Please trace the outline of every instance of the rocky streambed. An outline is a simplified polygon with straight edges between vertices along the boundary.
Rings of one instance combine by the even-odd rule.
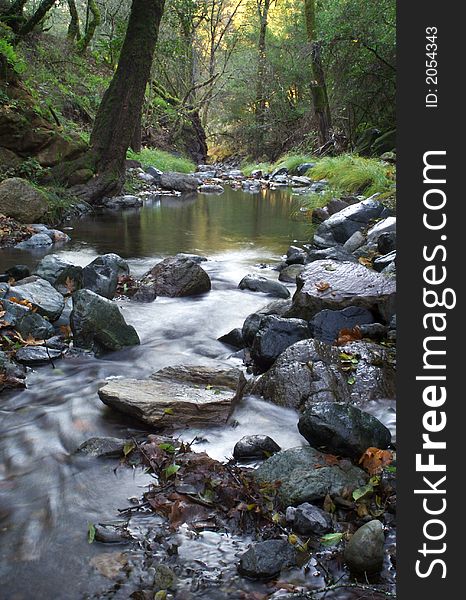
[[[393,251],[396,219],[376,198],[340,205],[341,210],[325,217],[311,241],[308,226],[290,219],[296,208],[288,190],[248,193],[227,188],[221,196],[200,195],[193,199],[163,197],[123,211],[112,209],[70,224],[72,241],[66,248],[24,261],[29,271],[2,284],[2,305],[10,330],[2,357],[3,387],[28,386],[2,395],[2,533],[2,579],[10,596],[27,597],[26,577],[41,598],[292,598],[327,588],[329,598],[359,598],[370,591],[375,599],[394,593],[396,488],[395,483],[394,390],[396,325],[395,311],[395,258],[379,260]],[[18,255],[6,254],[6,269]]]

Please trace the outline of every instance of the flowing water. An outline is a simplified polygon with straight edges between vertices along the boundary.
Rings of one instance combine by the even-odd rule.
[[[200,195],[184,199],[167,197],[149,199],[142,209],[92,215],[70,224],[72,242],[57,252],[76,264],[84,266],[99,254],[114,252],[128,260],[133,275],[141,275],[163,257],[181,252],[203,254],[210,260],[202,264],[212,279],[212,292],[201,297],[181,299],[159,298],[152,304],[118,302],[127,321],[137,328],[142,345],[100,358],[65,358],[53,369],[47,365],[29,373],[27,390],[1,394],[0,408],[0,597],[10,600],[37,599],[77,600],[83,598],[118,597],[99,593],[109,582],[93,565],[96,556],[110,552],[104,544],[86,542],[88,523],[115,520],[119,509],[129,506],[129,498],[140,496],[151,479],[141,471],[115,467],[116,461],[78,457],[73,452],[85,440],[94,436],[125,437],[142,431],[138,425],[104,407],[97,395],[97,388],[109,377],[144,377],[165,366],[179,364],[199,364],[240,366],[241,361],[216,339],[243,322],[246,316],[269,302],[265,296],[237,290],[237,283],[249,272],[277,278],[277,272],[263,267],[278,261],[291,242],[309,239],[309,225],[294,217],[299,206],[287,189],[253,195],[227,189],[221,197]],[[235,442],[247,433],[269,434],[284,448],[302,444],[296,427],[297,416],[293,411],[274,407],[256,399],[248,399],[235,412],[236,427],[184,432],[187,438],[202,433],[203,441],[199,446],[218,460],[231,455]],[[179,555],[218,562],[220,546],[227,562],[234,566],[236,545],[206,533],[195,541],[185,535]],[[15,250],[1,250],[0,271],[16,263],[35,265],[42,256]],[[393,406],[385,406],[385,422],[391,421]],[[200,593],[192,597],[210,598]]]

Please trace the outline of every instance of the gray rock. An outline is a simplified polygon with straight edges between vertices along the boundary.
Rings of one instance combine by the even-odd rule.
[[[266,541],[254,543],[241,557],[238,566],[238,571],[241,575],[252,579],[267,580],[278,576],[283,569],[297,565],[296,551],[292,545],[285,540],[266,540]]]
[[[326,208],[330,216],[339,212],[346,208],[351,204],[345,200],[337,198],[333,198],[327,203]]]
[[[289,315],[309,320],[318,312],[325,309],[337,310],[351,306],[357,306],[371,310],[374,314],[378,314],[387,322],[394,313],[396,286],[394,281],[379,274],[358,263],[321,260],[310,263],[297,279],[297,289],[293,299],[293,305]],[[327,286],[323,290],[322,285]]]
[[[256,334],[258,331],[264,317],[270,315],[283,316],[291,309],[291,301],[287,299],[288,300],[277,300],[267,305],[255,313],[248,316],[244,322],[242,329],[242,335],[245,346],[250,347]]]
[[[251,177],[255,179],[259,179],[263,178],[264,174],[263,170],[259,169],[258,169],[251,171]]]
[[[365,324],[360,326],[360,331],[363,338],[368,338],[376,341],[380,341],[384,339],[387,335],[388,331],[388,327],[383,325],[379,323],[373,323],[369,324]]]
[[[200,172],[200,173],[204,172],[208,172],[212,170],[212,165],[204,164],[198,164],[196,168],[196,172]]]
[[[298,187],[302,187],[309,186],[312,184],[312,180],[308,177],[304,176],[292,176],[290,180],[292,185]]]
[[[303,448],[299,447],[283,450],[275,454],[262,463],[253,473],[254,477],[261,483],[270,483],[281,482],[278,492],[278,497],[283,507],[292,506],[297,506],[303,503],[321,500],[328,494],[332,496],[342,495],[344,490],[353,490],[367,483],[368,476],[359,468],[354,466],[347,460],[342,460],[335,464],[326,460],[326,456],[313,448]]]
[[[164,173],[162,171],[153,166],[148,166],[146,169],[146,173],[147,173],[152,176],[155,183],[159,184],[160,182],[161,177]]]
[[[316,163],[310,162],[305,162],[307,163],[303,163],[296,168],[296,173],[299,177],[300,176],[306,175],[307,171],[312,168],[316,165]]]
[[[310,188],[310,192],[313,193],[320,193],[325,191],[325,190],[328,186],[328,182],[325,180],[321,180],[313,183]]]
[[[178,366],[162,369],[146,380],[126,379],[113,380],[102,387],[99,391],[99,398],[107,405],[153,426],[162,427],[179,426],[207,426],[225,423],[231,411],[235,388],[239,379],[239,371],[234,369],[226,370],[216,370],[205,367]]]
[[[53,325],[47,320],[39,314],[28,311],[28,313],[18,320],[17,319],[16,328],[23,338],[26,339],[31,336],[35,339],[46,340],[52,337],[55,331]]]
[[[308,253],[308,258],[307,262],[314,262],[320,260],[328,259],[333,260],[340,262],[351,262],[358,263],[357,258],[352,254],[345,250],[343,246],[336,246],[331,248],[319,249],[310,249]]]
[[[40,315],[46,317],[52,322],[58,318],[63,310],[65,302],[62,295],[47,281],[36,276],[32,276],[23,280],[16,282],[16,285],[11,287],[7,294],[7,298],[15,297],[20,300],[25,300],[31,303]]]
[[[111,437],[94,437],[87,440],[80,445],[76,451],[77,453],[84,454],[95,457],[118,457],[122,455],[124,446],[127,442],[127,440]]]
[[[268,279],[260,276],[246,275],[241,281],[238,286],[239,289],[244,290],[248,290],[254,292],[261,292],[271,296],[285,299],[290,297],[290,292],[287,287],[277,281]]]
[[[141,281],[141,288],[134,297],[135,300],[146,301],[157,296],[179,297],[192,296],[198,295],[209,292],[211,288],[211,281],[209,276],[204,269],[195,262],[187,258],[179,256],[168,257],[153,267],[149,272],[145,274]]]
[[[160,185],[162,189],[178,191],[182,193],[196,191],[200,182],[198,178],[190,175],[174,172],[165,172],[160,177]]]
[[[48,209],[48,202],[45,193],[39,190],[30,183],[24,179],[15,177],[4,179],[0,184],[0,213],[13,218],[22,223],[30,223],[40,219],[45,214]]]
[[[390,216],[376,223],[367,233],[367,244],[373,244],[377,243],[379,237],[383,234],[392,233],[396,233],[396,217]]]
[[[151,184],[155,183],[155,178],[151,175],[145,172],[139,172],[137,175],[138,178],[146,183]]]
[[[294,513],[293,526],[293,530],[298,534],[306,536],[314,535],[321,536],[333,529],[333,524],[331,516],[329,513],[309,503],[303,503],[297,507]]]
[[[335,246],[339,244],[344,244],[356,231],[360,231],[366,227],[371,221],[380,217],[386,208],[383,205],[372,197],[371,198],[350,206],[335,214],[321,224],[316,231],[314,237],[314,243],[318,246],[323,248]]]
[[[344,243],[343,248],[347,252],[352,253],[360,247],[366,242],[366,237],[359,231],[357,231]]]
[[[307,257],[307,253],[301,248],[294,246],[289,246],[286,257],[286,263],[290,265],[295,264],[299,264],[303,265],[306,261]]]
[[[396,232],[390,232],[388,233],[383,233],[378,237],[377,244],[377,249],[380,254],[384,255],[389,253],[396,249]]]
[[[230,179],[239,180],[244,178],[244,175],[242,171],[238,169],[235,169],[224,172],[223,177],[227,179]]]
[[[178,253],[176,256],[177,258],[188,259],[197,264],[208,261],[207,257],[201,255],[184,253]]]
[[[193,175],[201,181],[204,182],[204,181],[217,179],[216,175],[216,171],[213,170],[202,172],[197,172]]]
[[[119,276],[125,275],[129,275],[129,267],[126,261],[116,254],[111,253],[99,256],[83,269],[82,274],[83,276],[82,287],[108,299],[112,299],[115,295],[118,283]]]
[[[310,329],[314,338],[329,344],[334,344],[338,337],[339,332],[343,329],[350,329],[363,324],[369,324],[375,322],[371,312],[364,308],[354,306],[350,306],[341,310],[333,310],[325,309],[316,314],[310,322]]]
[[[220,185],[209,184],[203,184],[198,188],[198,192],[200,193],[209,194],[221,194],[224,192],[224,188]]]
[[[373,261],[373,267],[376,272],[381,272],[387,267],[393,263],[396,263],[396,250],[395,250],[385,255],[378,257]]]
[[[349,568],[353,573],[360,574],[374,575],[382,570],[384,555],[384,545],[385,541],[382,523],[377,520],[372,520],[361,527],[355,532],[346,546],[344,552],[344,559]]]
[[[18,364],[14,361],[4,352],[0,350],[0,392],[6,389],[24,388],[26,375],[24,366]]]
[[[264,316],[261,320],[259,328],[255,336],[251,348],[251,355],[256,365],[261,369],[266,369],[271,366],[278,356],[287,348],[296,342],[310,337],[310,333],[307,322],[300,319],[288,319],[272,315],[269,316]]]
[[[244,342],[242,334],[242,328],[235,328],[228,333],[218,338],[218,341],[231,346],[235,348],[244,348]]]
[[[116,209],[135,208],[143,206],[143,201],[140,197],[132,195],[125,195],[123,196],[116,196],[108,198],[104,198],[102,201],[103,206],[109,208]]]
[[[288,169],[285,167],[282,167],[275,169],[270,176],[270,180],[272,181],[277,180],[277,178],[288,175]]]
[[[357,459],[370,447],[383,449],[387,448],[391,441],[390,431],[375,417],[366,412],[362,411],[358,408],[347,404],[332,402],[323,402],[307,407],[299,419],[298,430],[312,447],[323,449],[330,453]]]
[[[111,301],[88,290],[79,290],[73,294],[73,307],[70,319],[74,346],[88,350],[96,349],[109,350],[119,350],[125,347],[136,345],[140,343],[139,337],[133,326],[127,324],[117,305]]]
[[[285,350],[266,373],[257,378],[250,379],[242,391],[242,395],[257,395],[278,405],[301,410],[311,403],[325,402],[342,402],[361,403],[382,398],[395,398],[395,372],[393,366],[393,350],[370,342],[358,341],[340,347],[330,346],[316,340],[309,339],[298,342]],[[340,356],[343,352],[358,359],[350,372],[346,371],[347,365]]]
[[[281,450],[280,446],[271,438],[265,435],[248,435],[240,439],[235,445],[233,451],[233,455],[235,459],[264,459]]]
[[[46,248],[53,244],[51,237],[45,233],[38,233],[33,235],[29,238],[15,245],[15,248],[22,249]]]
[[[282,281],[288,283],[296,283],[297,276],[301,274],[304,269],[304,265],[300,264],[290,264],[280,271],[279,277],[279,281]]]
[[[16,323],[23,318],[23,317],[31,312],[29,307],[4,299],[2,301],[3,308],[6,312],[2,319],[6,325],[13,327],[16,326]]]
[[[36,271],[37,276],[47,281],[63,294],[75,291],[82,287],[83,275],[83,268],[74,265],[60,256],[52,254],[43,258],[38,265]]]
[[[9,268],[5,271],[10,277],[16,281],[29,277],[31,275],[30,268],[25,265],[19,264],[13,266]]]
[[[36,366],[49,363],[62,357],[62,351],[42,346],[35,346],[33,347],[23,347],[16,352],[15,358],[19,363],[30,366]]]
[[[312,223],[317,224],[319,224],[323,222],[329,218],[330,216],[328,209],[325,207],[317,207],[312,210]]]

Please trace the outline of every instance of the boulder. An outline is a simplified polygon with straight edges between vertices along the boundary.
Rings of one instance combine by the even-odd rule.
[[[236,460],[245,459],[264,459],[281,450],[280,446],[271,438],[265,435],[249,435],[241,438],[235,445],[233,451],[233,455]]]
[[[0,392],[6,389],[24,388],[26,386],[25,381],[26,376],[24,367],[15,362],[4,352],[0,350]]]
[[[338,347],[328,345],[313,339],[299,341],[286,349],[277,359],[272,367],[260,377],[248,380],[242,391],[242,395],[257,395],[278,405],[300,410],[312,403],[324,402],[342,402],[361,403],[382,398],[395,398],[395,371],[393,366],[394,352],[389,348],[366,341],[359,341]]]
[[[52,254],[43,258],[38,265],[36,269],[37,276],[47,281],[63,294],[75,291],[82,287],[83,275],[83,268],[74,265],[60,256]]]
[[[215,370],[207,367],[181,366],[162,369],[146,380],[124,379],[110,381],[99,390],[99,398],[107,405],[132,416],[149,425],[160,427],[181,426],[200,427],[225,423],[231,411],[234,394],[239,378],[239,371],[235,369],[225,370]]]
[[[270,176],[270,180],[273,181],[278,179],[279,180],[280,178],[288,175],[288,169],[285,167],[281,167],[276,169],[275,169]]]
[[[375,271],[380,272],[384,271],[384,269],[393,263],[396,263],[396,250],[382,256],[377,257],[373,262],[373,267]]]
[[[22,223],[31,223],[40,219],[48,211],[48,201],[46,195],[24,179],[15,177],[2,180],[0,184],[0,213],[13,218]]]
[[[293,186],[300,187],[306,187],[311,185],[312,184],[312,180],[308,177],[304,176],[292,176],[290,180],[290,182]]]
[[[381,571],[383,565],[385,540],[382,523],[375,519],[365,524],[356,531],[347,544],[344,551],[344,559],[350,570],[354,573],[360,575],[374,575]]]
[[[333,529],[333,523],[331,515],[327,512],[309,503],[304,503],[299,505],[294,512],[293,525],[293,530],[300,535],[308,536],[312,535],[321,536]]]
[[[118,196],[107,198],[102,199],[102,205],[108,208],[114,209],[137,208],[143,206],[143,201],[140,197],[132,195],[125,195],[121,196]]]
[[[344,262],[339,262],[332,260],[319,260],[309,264],[297,279],[297,289],[293,299],[293,304],[289,315],[309,320],[320,311],[326,309],[337,310],[352,306],[356,306],[368,309],[388,322],[394,313],[396,286],[395,281],[377,273],[358,263]]]
[[[286,540],[278,539],[280,540],[268,540],[252,544],[246,552],[241,557],[238,566],[238,572],[243,576],[251,579],[266,580],[277,577],[283,569],[297,565],[296,549]]]
[[[20,242],[14,246],[15,248],[27,250],[35,249],[40,248],[47,248],[53,244],[53,240],[48,234],[44,233],[36,233],[29,238]]]
[[[126,261],[116,254],[110,253],[98,257],[94,260],[82,270],[82,287],[108,299],[112,299],[115,295],[118,283],[118,277],[129,274],[129,267]]]
[[[164,173],[162,171],[153,166],[148,166],[146,169],[146,173],[152,176],[155,183],[159,184],[160,182],[161,177]]]
[[[139,337],[133,326],[127,324],[117,305],[111,301],[89,290],[82,289],[73,294],[73,307],[70,318],[70,323],[73,334],[73,346],[89,350],[108,350],[112,351],[139,344]]]
[[[370,222],[381,217],[386,210],[383,204],[371,197],[356,204],[351,205],[325,220],[317,229],[314,236],[314,243],[321,248],[333,247],[339,244],[344,244],[356,231],[360,231],[369,225]]]
[[[282,281],[288,283],[296,283],[297,276],[301,274],[304,269],[304,264],[290,264],[280,271],[279,277],[279,281]]]
[[[144,301],[153,300],[157,296],[180,297],[199,295],[211,291],[211,281],[209,276],[206,271],[191,259],[180,256],[168,257],[156,265],[147,273],[143,277],[141,281],[141,287],[134,297],[135,300]]]
[[[266,369],[271,366],[278,356],[287,348],[296,342],[310,337],[310,333],[307,322],[300,319],[289,319],[280,317],[273,315],[268,316],[264,316],[261,320],[259,329],[254,337],[251,349],[251,355],[256,365],[261,369]]]
[[[327,208],[325,207],[317,207],[312,210],[312,223],[316,224],[320,224],[326,220],[330,217],[330,215]]]
[[[359,231],[357,231],[344,243],[343,248],[346,252],[352,253],[364,244],[365,244],[366,240],[365,236]]]
[[[160,177],[160,185],[162,189],[177,191],[183,193],[196,191],[200,182],[198,178],[190,175],[174,172],[165,172]]]
[[[350,203],[340,198],[333,198],[327,203],[326,208],[330,216],[337,213],[346,208],[350,205]]]
[[[347,404],[332,402],[323,402],[307,407],[299,419],[298,430],[312,447],[322,449],[330,453],[357,459],[370,447],[383,449],[387,448],[391,441],[390,431],[374,416],[355,407]]]
[[[16,361],[22,364],[30,366],[38,366],[43,364],[52,363],[53,361],[62,357],[62,351],[60,350],[50,348],[43,346],[33,346],[29,347],[24,347],[18,350],[15,355]]]
[[[334,260],[340,262],[358,262],[354,255],[344,249],[344,246],[336,246],[329,248],[321,249],[317,249],[313,248],[309,250],[308,255],[308,262],[314,262],[318,260],[322,260],[327,259]]]
[[[389,327],[378,323],[372,323],[370,324],[365,324],[360,326],[360,332],[363,338],[367,338],[372,340],[379,341],[383,340],[387,335]]]
[[[291,308],[291,300],[277,300],[267,305],[255,313],[249,315],[244,322],[242,329],[242,335],[245,346],[249,348],[252,344],[254,338],[260,327],[262,320],[265,316],[272,315],[281,316],[286,314]]]
[[[235,328],[228,333],[218,338],[218,341],[231,346],[239,349],[244,348],[244,342],[242,334],[242,328]]]
[[[18,322],[26,315],[30,314],[30,308],[21,304],[4,299],[2,299],[2,304],[5,314],[2,318],[2,321],[8,326],[15,327]]]
[[[372,227],[368,230],[367,235],[367,244],[377,244],[379,237],[383,234],[396,234],[396,217],[391,216],[385,218],[378,222]]]
[[[209,194],[221,194],[224,192],[224,188],[220,185],[209,184],[203,184],[198,188],[198,192],[200,193]]]
[[[312,162],[311,162],[307,162],[299,165],[296,169],[296,173],[298,176],[302,176],[306,175],[307,172],[317,164]]]
[[[325,309],[316,314],[310,322],[310,329],[314,338],[329,344],[334,344],[338,337],[339,332],[343,329],[351,329],[357,326],[374,323],[374,319],[372,313],[368,310],[364,308],[354,306],[350,306],[341,310],[333,310]]]
[[[47,281],[36,276],[32,276],[16,282],[15,286],[12,286],[7,294],[7,298],[15,298],[29,302],[39,315],[46,317],[52,322],[58,319],[64,307],[65,303],[62,295]]]
[[[277,281],[268,279],[264,277],[260,276],[246,275],[241,281],[238,286],[239,289],[244,290],[248,290],[254,292],[259,292],[267,294],[274,297],[286,299],[290,297],[290,292],[287,287]]]
[[[25,340],[29,337],[41,340],[46,340],[52,337],[55,332],[53,325],[46,319],[37,313],[35,313],[28,311],[28,313],[16,321],[16,329]]]
[[[299,264],[304,265],[306,261],[307,257],[307,253],[301,248],[294,246],[289,246],[286,257],[286,263],[290,265],[295,264]]]
[[[324,499],[327,494],[331,496],[340,496],[367,483],[368,477],[360,468],[353,466],[349,460],[332,461],[324,454],[310,447],[304,448],[299,447],[280,451],[263,462],[253,473],[254,477],[261,483],[270,483],[281,482],[278,492],[278,499],[283,507],[294,506]]]

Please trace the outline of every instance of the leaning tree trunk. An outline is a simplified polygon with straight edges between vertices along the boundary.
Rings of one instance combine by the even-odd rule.
[[[75,0],[68,0],[68,4],[70,15],[70,22],[68,28],[67,34],[67,38],[71,41],[75,40],[79,41],[81,37],[80,31],[79,16]]]
[[[90,21],[86,18],[86,29],[83,37],[79,40],[78,45],[78,49],[80,53],[84,53],[87,49],[94,35],[97,28],[101,22],[101,18],[100,11],[95,0],[88,0],[88,13],[93,17]]]
[[[18,33],[19,37],[23,37],[33,31],[38,24],[43,20],[48,12],[54,7],[56,0],[43,0],[39,5],[36,11],[31,17],[21,28]]]
[[[307,37],[310,48],[311,60],[311,90],[314,114],[316,119],[320,144],[323,145],[330,139],[331,119],[331,115],[323,67],[321,57],[321,43],[315,40],[315,0],[304,0],[305,17]]]
[[[81,177],[87,180],[85,184],[72,187],[71,191],[91,203],[106,195],[113,195],[120,192],[124,182],[126,153],[131,143],[135,129],[139,122],[147,83],[149,79],[153,56],[158,36],[159,25],[163,14],[165,0],[133,0],[129,21],[117,69],[99,107],[90,139],[90,148],[87,153],[74,161],[59,166],[53,175],[71,185]],[[89,179],[90,170],[95,175]]]

